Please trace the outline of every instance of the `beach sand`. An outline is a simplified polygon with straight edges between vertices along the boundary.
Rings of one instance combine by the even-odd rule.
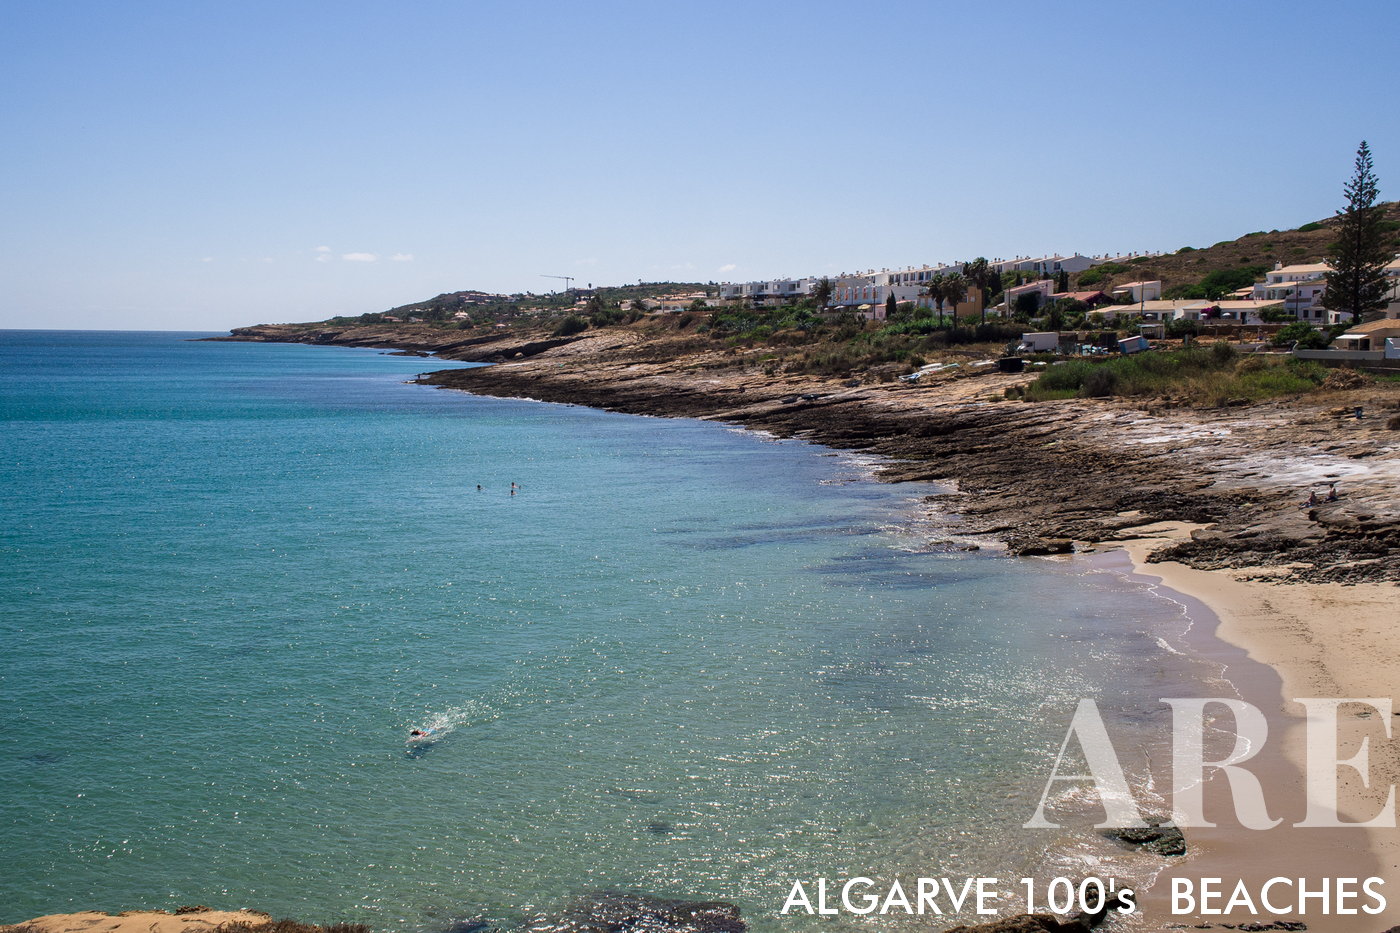
[[[1221,828],[1186,830],[1190,856],[1159,878],[1147,903],[1154,919],[1165,917],[1172,876],[1244,878],[1255,891],[1269,877],[1307,878],[1313,884],[1327,877],[1382,877],[1389,902],[1400,907],[1400,830],[1351,827],[1336,829],[1295,829],[1307,806],[1302,774],[1306,764],[1304,709],[1294,698],[1395,698],[1400,672],[1390,661],[1400,655],[1400,593],[1389,583],[1289,585],[1239,579],[1234,571],[1202,571],[1171,562],[1147,563],[1149,552],[1187,536],[1195,525],[1163,523],[1141,529],[1142,536],[1122,543],[1138,577],[1155,579],[1179,596],[1190,614],[1210,620],[1211,631],[1193,631],[1189,648],[1220,667],[1222,679],[1264,712],[1270,723],[1270,742],[1247,767],[1262,778],[1271,816],[1284,819],[1279,828],[1263,831],[1242,829],[1231,816],[1223,777],[1208,781],[1207,813]],[[1381,810],[1392,785],[1400,781],[1400,748],[1388,739],[1379,716],[1359,706],[1343,708],[1338,756],[1353,755],[1363,738],[1370,737],[1370,787],[1348,768],[1339,769],[1341,812],[1347,821],[1367,821]],[[1386,928],[1393,909],[1380,916],[1328,916],[1322,922],[1329,931],[1375,931]],[[1172,917],[1173,921],[1220,923],[1255,919],[1244,915]],[[1318,926],[1319,915],[1288,916]]]

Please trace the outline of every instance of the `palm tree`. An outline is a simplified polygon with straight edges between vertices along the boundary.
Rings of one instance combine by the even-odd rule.
[[[926,295],[935,303],[939,319],[940,328],[943,322],[943,308],[945,297],[943,285],[946,276],[942,273],[935,273],[928,281],[924,290]]]
[[[822,277],[816,284],[812,293],[812,297],[817,306],[818,311],[824,311],[829,303],[834,292],[834,286],[831,280],[826,277]]]
[[[942,284],[943,300],[952,303],[952,323],[955,327],[957,323],[957,305],[966,299],[966,295],[968,288],[968,280],[960,273],[950,273],[944,277]]]
[[[989,299],[988,289],[992,276],[999,273],[993,272],[988,261],[985,257],[980,257],[965,265],[964,274],[971,284],[978,289],[981,294],[981,322],[985,323],[986,306]]]

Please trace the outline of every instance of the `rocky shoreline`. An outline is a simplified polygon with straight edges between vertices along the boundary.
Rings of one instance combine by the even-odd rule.
[[[1029,402],[1005,399],[1005,391],[1035,378],[969,364],[916,384],[894,379],[837,379],[766,372],[760,353],[704,340],[665,341],[623,326],[566,337],[508,332],[470,337],[429,327],[265,325],[239,329],[226,339],[374,347],[496,365],[428,373],[420,382],[484,395],[538,399],[636,414],[716,420],[885,458],[881,479],[939,482],[951,488],[928,504],[951,517],[958,540],[1003,542],[1013,554],[1065,553],[1134,538],[1146,527],[1169,521],[1198,526],[1191,535],[1148,558],[1290,582],[1400,582],[1400,431],[1390,428],[1400,407],[1400,384],[1367,381],[1298,398],[1201,411],[1178,399]],[[1311,487],[1323,490],[1337,482],[1340,499],[1301,509]]]

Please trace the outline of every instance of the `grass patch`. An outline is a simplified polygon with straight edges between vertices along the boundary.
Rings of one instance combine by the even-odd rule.
[[[1165,396],[1183,397],[1191,404],[1211,407],[1312,391],[1326,378],[1326,368],[1315,362],[1253,356],[1241,357],[1228,344],[1220,343],[1210,347],[1196,347],[1166,352],[1149,352],[1104,360],[1075,360],[1052,366],[1025,390],[1025,399],[1039,401],[1076,397],[1085,398]]]

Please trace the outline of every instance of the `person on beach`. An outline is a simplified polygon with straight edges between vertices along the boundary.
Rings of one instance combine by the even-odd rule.
[[[1311,490],[1307,501],[1304,505],[1307,507],[1316,507],[1321,501],[1315,489]]]
[[[1329,502],[1337,501],[1338,495],[1335,482],[1330,485],[1328,494],[1325,500]]]

